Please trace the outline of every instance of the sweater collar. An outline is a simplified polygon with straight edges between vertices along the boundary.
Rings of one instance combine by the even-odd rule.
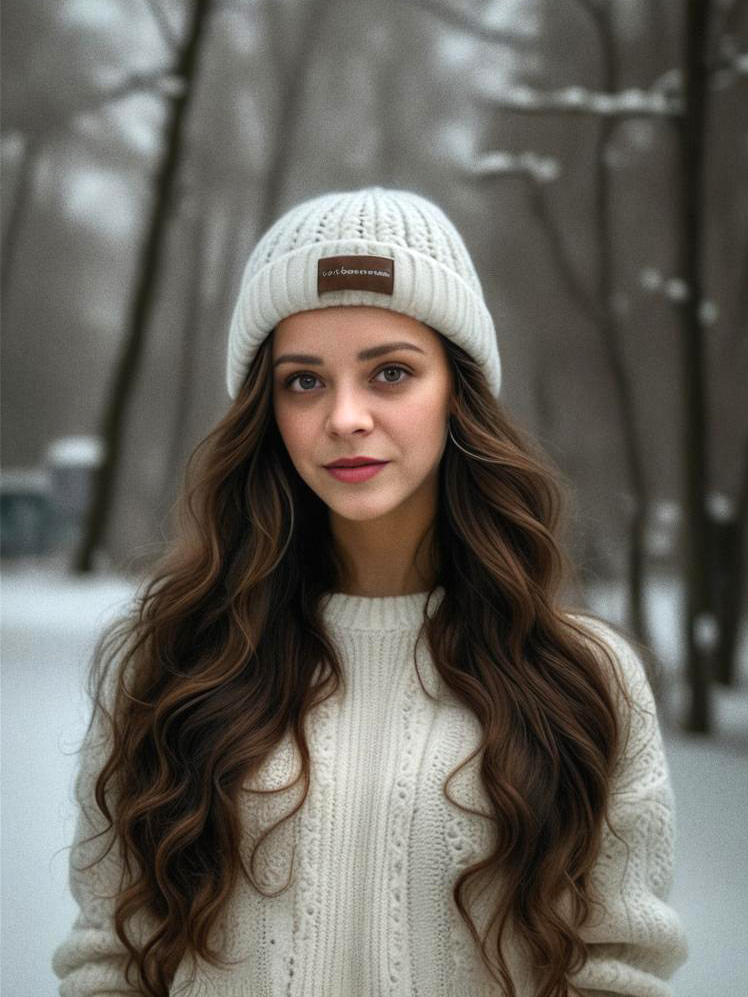
[[[423,621],[423,612],[429,592],[424,591],[397,596],[364,596],[335,592],[324,595],[320,605],[324,623],[332,628],[365,631],[384,631],[417,629]],[[429,605],[429,614],[432,615],[444,596],[444,588],[440,584],[434,592]]]

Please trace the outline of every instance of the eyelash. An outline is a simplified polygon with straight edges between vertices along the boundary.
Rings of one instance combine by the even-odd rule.
[[[386,370],[394,369],[399,370],[411,377],[410,372],[404,367],[398,364],[386,364],[378,370],[374,376],[376,376]],[[318,380],[317,376],[309,372],[299,372],[290,377],[284,384],[284,387],[290,389],[291,385],[296,379],[304,376],[313,377]],[[398,387],[408,378],[404,378],[394,382],[380,382],[385,384],[389,387]],[[293,393],[310,393],[309,389],[295,392]]]

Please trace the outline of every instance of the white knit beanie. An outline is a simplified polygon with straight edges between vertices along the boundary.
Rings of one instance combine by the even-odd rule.
[[[260,239],[246,264],[229,331],[226,378],[229,397],[236,398],[257,349],[281,319],[301,311],[341,305],[367,305],[389,309],[415,318],[458,344],[482,366],[491,391],[498,397],[501,383],[501,368],[493,321],[484,301],[481,285],[465,244],[456,228],[436,204],[414,192],[374,186],[352,191],[326,193],[298,204],[278,219]]]

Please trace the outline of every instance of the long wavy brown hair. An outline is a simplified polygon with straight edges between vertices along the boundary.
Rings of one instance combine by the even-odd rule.
[[[304,718],[344,682],[341,662],[321,620],[319,601],[325,593],[342,590],[343,576],[330,533],[327,507],[299,476],[288,456],[272,412],[271,335],[263,342],[240,392],[224,417],[191,454],[177,503],[174,536],[128,611],[103,632],[94,650],[87,688],[109,731],[108,757],[95,782],[95,798],[123,871],[113,910],[115,931],[127,950],[127,979],[135,967],[138,988],[151,997],[165,997],[181,959],[189,952],[216,966],[227,962],[210,944],[211,932],[241,874],[262,894],[254,875],[255,853],[268,834],[300,809],[308,792],[311,763]],[[624,734],[615,699],[622,688],[606,645],[560,602],[563,586],[576,575],[560,539],[560,513],[567,484],[536,442],[517,429],[488,388],[481,368],[462,349],[441,336],[454,377],[452,429],[459,446],[449,440],[440,464],[438,513],[428,540],[445,597],[430,616],[426,608],[418,640],[425,639],[441,677],[482,724],[481,752],[480,775],[493,811],[497,843],[492,855],[458,874],[452,896],[492,975],[515,997],[501,941],[510,922],[538,975],[538,997],[564,997],[575,992],[567,976],[584,965],[588,950],[579,932],[594,901],[587,888],[608,813],[609,786]],[[237,810],[241,789],[290,730],[299,749],[304,792],[299,804],[258,839],[247,870],[240,853],[241,823]],[[489,928],[481,938],[466,907],[469,884],[489,873],[501,873],[504,883]],[[152,930],[140,940],[127,932],[129,918],[143,915]],[[489,932],[498,928],[489,954]]]

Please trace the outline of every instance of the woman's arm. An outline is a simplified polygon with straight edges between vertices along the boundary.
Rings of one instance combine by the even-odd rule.
[[[623,841],[619,841],[605,824],[601,848],[590,881],[591,894],[601,905],[592,907],[589,918],[580,932],[589,947],[588,963],[569,979],[585,997],[671,997],[672,991],[667,981],[688,956],[687,940],[678,915],[667,903],[673,880],[675,822],[673,793],[654,698],[641,660],[628,642],[614,631],[595,621],[594,628],[611,648],[633,702],[632,711],[622,706],[625,745],[614,777],[608,820]]]

